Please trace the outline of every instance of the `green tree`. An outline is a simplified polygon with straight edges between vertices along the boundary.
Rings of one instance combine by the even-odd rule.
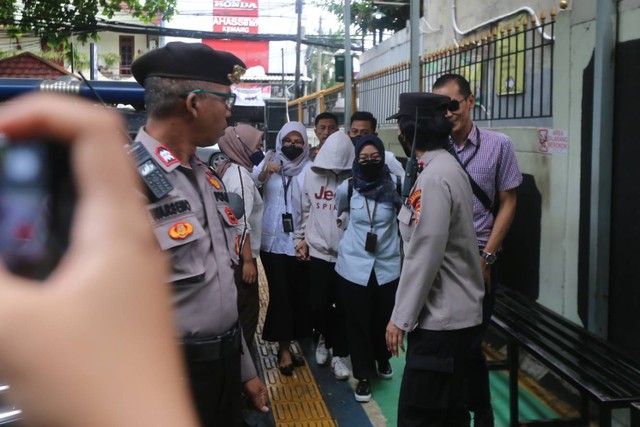
[[[0,22],[11,37],[19,38],[24,34],[35,35],[51,46],[66,44],[71,33],[78,34],[81,41],[99,38],[95,27],[99,16],[111,18],[118,12],[123,11],[145,23],[151,22],[157,18],[168,20],[176,14],[176,0],[24,0],[16,2],[10,0],[0,0]]]
[[[355,0],[351,2],[351,23],[359,30],[353,37],[360,37],[364,38],[368,33],[373,33],[374,37],[377,32],[388,31],[395,32],[405,28],[410,13],[409,0],[385,0],[383,4],[376,4],[371,0]],[[342,21],[344,18],[344,1],[338,0],[315,0],[314,4],[319,7],[327,10],[335,15]],[[397,3],[397,5],[391,5],[386,3]]]

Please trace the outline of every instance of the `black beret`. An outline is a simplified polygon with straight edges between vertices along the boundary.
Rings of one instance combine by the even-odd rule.
[[[407,93],[401,93],[399,97],[399,109],[397,113],[387,118],[387,120],[399,118],[405,116],[416,117],[416,112],[419,117],[426,117],[440,115],[445,115],[451,100],[448,96],[422,92],[411,92]]]
[[[150,51],[133,62],[131,66],[131,72],[141,86],[148,77],[160,77],[178,79],[206,81],[227,85],[238,82],[246,68],[245,64],[237,57],[230,52],[215,50],[209,46],[202,43],[172,42],[161,48]]]

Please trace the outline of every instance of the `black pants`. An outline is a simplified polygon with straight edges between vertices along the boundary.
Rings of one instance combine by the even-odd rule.
[[[453,426],[469,426],[470,420],[467,404],[468,394],[468,372],[471,346],[473,341],[478,334],[479,326],[459,330],[439,331],[416,329],[408,334],[408,345],[405,370],[403,375],[398,406],[398,427]]]
[[[469,395],[469,409],[474,412],[474,427],[494,427],[494,421],[491,403],[489,372],[482,347],[482,343],[489,325],[495,302],[495,292],[497,285],[497,271],[496,264],[491,265],[491,278],[490,291],[485,294],[483,302],[483,321],[472,343],[469,377],[470,388]]]
[[[263,328],[263,339],[270,342],[291,341],[311,336],[311,324],[308,303],[308,263],[298,261],[292,256],[271,253],[262,251],[260,256],[268,282],[269,292],[269,303]]]
[[[349,281],[340,276],[340,291],[344,305],[348,341],[354,377],[359,380],[377,377],[377,369],[375,363],[387,363],[391,356],[387,349],[385,339],[386,327],[390,319],[395,302],[395,296],[398,284],[398,279],[386,284],[379,285],[373,270],[367,286],[362,286]]]
[[[240,325],[242,326],[243,334],[248,348],[251,348],[258,323],[259,317],[259,288],[258,283],[247,283],[242,280],[242,273],[243,263],[241,259],[239,266],[236,269],[234,276],[237,290],[237,302]],[[256,260],[252,258],[252,261],[257,270]]]
[[[191,393],[197,412],[201,426],[206,427],[229,426],[233,427],[242,426],[242,407],[241,394],[242,390],[240,364],[240,349],[232,353],[225,355],[214,361],[196,361],[187,359],[187,364]]]
[[[325,344],[327,348],[333,348],[333,357],[345,357],[349,355],[346,327],[345,316],[339,294],[339,280],[335,268],[335,263],[328,262],[317,258],[312,257],[309,263],[310,282],[309,301],[313,325],[325,338]]]

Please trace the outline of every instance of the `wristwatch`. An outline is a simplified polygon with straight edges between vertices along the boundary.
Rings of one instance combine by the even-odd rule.
[[[480,254],[485,261],[485,262],[487,265],[491,265],[495,263],[497,259],[497,256],[493,253],[488,252],[484,251],[481,251]]]

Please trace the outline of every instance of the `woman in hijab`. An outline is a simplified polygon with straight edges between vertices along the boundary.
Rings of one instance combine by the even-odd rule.
[[[219,138],[218,143],[219,148],[229,159],[218,166],[215,171],[221,176],[227,191],[235,193],[242,197],[244,205],[244,216],[238,220],[237,231],[237,240],[240,257],[240,264],[235,273],[235,280],[238,293],[238,308],[240,322],[247,347],[251,347],[258,322],[259,314],[259,301],[257,264],[260,248],[263,208],[263,201],[251,175],[254,165],[258,165],[264,158],[262,147],[263,132],[245,124],[227,127],[223,136]]]
[[[268,154],[264,160],[254,171],[258,185],[262,185],[264,208],[261,247],[260,255],[269,286],[269,303],[263,328],[262,336],[265,341],[278,342],[278,367],[282,375],[293,375],[294,366],[303,366],[304,360],[301,356],[293,354],[290,347],[291,341],[309,336],[311,332],[308,305],[308,264],[296,260],[296,252],[294,244],[294,230],[300,227],[302,216],[302,190],[305,173],[312,163],[309,157],[309,148],[305,126],[298,122],[289,122],[283,126],[276,138],[276,152]]]
[[[368,402],[371,398],[370,380],[377,375],[384,379],[390,379],[393,373],[389,360],[391,356],[385,344],[385,329],[393,309],[400,270],[400,243],[396,218],[401,202],[398,187],[384,161],[385,151],[382,141],[376,135],[365,135],[356,142],[352,172],[353,178],[342,183],[337,189],[339,223],[347,228],[339,246],[336,267],[340,282],[340,289],[346,316],[346,326],[354,377],[359,381],[354,395],[358,402]]]

